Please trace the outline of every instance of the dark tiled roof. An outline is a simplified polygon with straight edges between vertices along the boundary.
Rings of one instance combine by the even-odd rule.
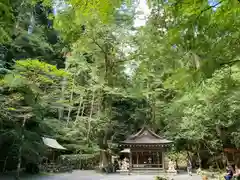
[[[139,132],[133,135],[132,135],[126,139],[126,140],[121,143],[126,144],[169,144],[173,142],[162,137],[156,134],[148,128],[147,127],[143,127]]]

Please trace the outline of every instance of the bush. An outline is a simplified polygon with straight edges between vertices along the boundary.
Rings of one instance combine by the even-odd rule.
[[[97,165],[98,167],[99,159],[99,154],[73,154],[71,155],[61,155],[59,158],[59,163],[63,165],[67,165],[72,167],[72,169],[79,169],[90,170],[94,170]]]
[[[159,177],[161,176],[157,176],[156,175],[155,180],[167,180],[167,178]]]

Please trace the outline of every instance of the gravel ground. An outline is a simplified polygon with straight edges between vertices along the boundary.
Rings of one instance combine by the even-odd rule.
[[[134,174],[130,175],[112,174],[109,175],[99,174],[93,171],[75,171],[71,173],[58,174],[46,176],[44,175],[21,178],[21,180],[154,180],[154,177],[157,175],[140,175]],[[201,180],[201,179],[198,175],[188,176],[188,175],[184,173],[185,174],[180,174],[172,176],[171,177],[175,180]],[[10,177],[0,177],[1,180],[14,180],[14,178]]]

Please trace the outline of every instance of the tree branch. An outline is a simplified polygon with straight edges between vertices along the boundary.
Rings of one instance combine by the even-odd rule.
[[[101,47],[99,43],[93,38],[91,38],[96,45],[101,49],[104,54],[108,54],[107,53],[104,49],[105,48]]]
[[[197,18],[198,19],[201,15],[203,12],[207,11],[212,8],[216,7],[221,4],[224,0],[222,0],[218,2],[217,3],[202,10],[201,11]],[[240,1],[240,0],[239,0],[239,1]]]
[[[223,63],[220,63],[220,66],[226,65],[230,65],[230,66],[238,62],[240,62],[240,59],[236,60]],[[239,1],[240,1],[240,0],[239,0]]]

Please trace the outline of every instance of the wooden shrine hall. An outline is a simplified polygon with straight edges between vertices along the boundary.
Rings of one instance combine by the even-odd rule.
[[[122,152],[129,153],[129,171],[136,170],[150,170],[148,169],[155,170],[167,170],[168,166],[168,162],[166,156],[165,158],[165,153],[170,146],[172,146],[172,141],[165,139],[162,137],[156,134],[148,128],[147,127],[143,127],[139,132],[134,135],[129,136],[125,141],[121,142],[121,146],[125,148]]]

